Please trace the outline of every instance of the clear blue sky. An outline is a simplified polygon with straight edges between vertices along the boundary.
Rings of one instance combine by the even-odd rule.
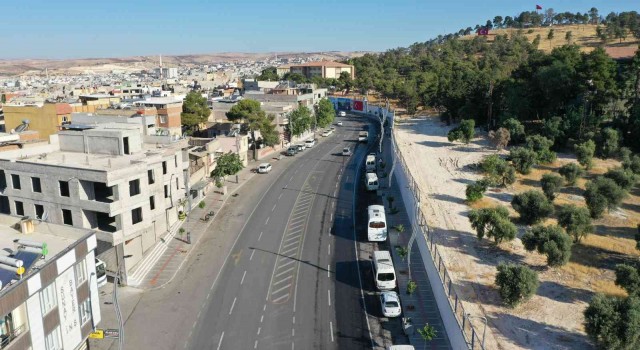
[[[185,54],[228,52],[363,50],[379,51],[427,40],[433,37],[485,22],[497,15],[514,15],[527,10],[534,10],[536,2],[545,8],[551,7],[557,12],[584,12],[594,5],[603,16],[612,11],[616,12],[638,10],[639,0],[593,0],[589,1],[569,0],[542,1],[500,0],[372,0],[366,1],[340,0],[261,0],[257,1],[191,0],[170,1],[124,0],[15,0],[4,5],[0,22],[0,59],[19,58],[119,57],[136,55]]]

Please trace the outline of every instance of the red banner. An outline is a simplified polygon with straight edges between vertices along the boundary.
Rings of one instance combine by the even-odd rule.
[[[538,5],[536,5],[536,10],[542,10],[543,9],[542,6]]]
[[[355,100],[357,101],[353,101],[353,109],[359,111],[363,111],[363,101],[359,101]]]

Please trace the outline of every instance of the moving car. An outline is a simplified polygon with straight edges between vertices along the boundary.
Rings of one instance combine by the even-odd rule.
[[[324,137],[330,136],[332,132],[331,130],[327,130],[321,134]]]
[[[379,189],[379,180],[376,174],[377,173],[373,173],[369,172],[370,173],[366,173],[365,180],[365,184],[367,191],[375,191]]]
[[[351,155],[351,151],[349,147],[345,147],[344,149],[343,147],[342,154],[344,156],[349,156]]]
[[[362,131],[359,133],[358,140],[360,142],[368,142],[368,132],[366,131]]]
[[[366,158],[366,163],[365,161],[366,166],[365,168],[367,172],[375,172],[376,170],[376,159],[375,154],[368,154]]]
[[[305,143],[305,147],[308,148],[313,148],[311,147],[315,146],[315,139],[311,139],[313,140],[306,140]]]
[[[272,168],[271,164],[267,163],[263,163],[258,166],[258,173],[268,173],[270,172]]]
[[[337,122],[338,127],[339,126],[343,126],[343,122],[339,121],[341,122]]]
[[[297,154],[298,150],[296,146],[290,146],[289,148],[288,146],[287,153],[285,153],[289,156],[295,156],[293,155]]]
[[[384,317],[397,317],[401,315],[401,308],[398,294],[393,291],[387,291],[380,294],[380,300],[382,313]]]
[[[344,111],[340,111],[339,114],[340,117],[346,117],[346,112]]]

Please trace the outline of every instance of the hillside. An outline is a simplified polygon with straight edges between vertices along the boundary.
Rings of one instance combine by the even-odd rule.
[[[502,35],[506,34],[510,36],[518,31],[522,31],[522,34],[526,36],[529,41],[533,41],[537,35],[540,35],[541,41],[538,48],[548,54],[553,48],[562,46],[568,44],[577,44],[583,52],[590,52],[595,48],[602,45],[602,41],[596,35],[597,25],[581,24],[579,25],[561,25],[521,29],[512,28],[491,30],[487,40],[492,41],[496,35]],[[636,39],[630,34],[627,39],[621,42],[617,40],[611,40],[606,43],[605,47],[632,47],[636,48],[640,44],[640,40]],[[547,39],[550,29],[554,29],[554,35],[552,40]],[[572,38],[569,42],[566,38],[566,33],[570,31]],[[476,36],[475,32],[474,34],[462,37],[464,39],[470,39]]]

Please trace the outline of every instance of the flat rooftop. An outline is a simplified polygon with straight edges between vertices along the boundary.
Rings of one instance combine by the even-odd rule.
[[[38,259],[31,262],[24,260],[25,265],[30,264],[29,268],[25,272],[22,277],[23,279],[38,268],[55,256],[68,248],[91,232],[91,230],[81,229],[68,226],[52,224],[45,222],[34,221],[33,232],[26,234],[21,232],[20,224],[22,217],[0,214],[0,256],[9,256],[18,252],[18,246],[13,241],[20,239],[40,243],[46,243],[48,251],[45,259],[40,259],[41,255],[32,253],[33,257]],[[10,274],[15,269],[8,265],[1,264],[0,273],[0,279],[2,279],[2,284],[0,290],[4,290],[11,284],[19,280],[17,274]],[[16,278],[11,279],[12,275]]]

